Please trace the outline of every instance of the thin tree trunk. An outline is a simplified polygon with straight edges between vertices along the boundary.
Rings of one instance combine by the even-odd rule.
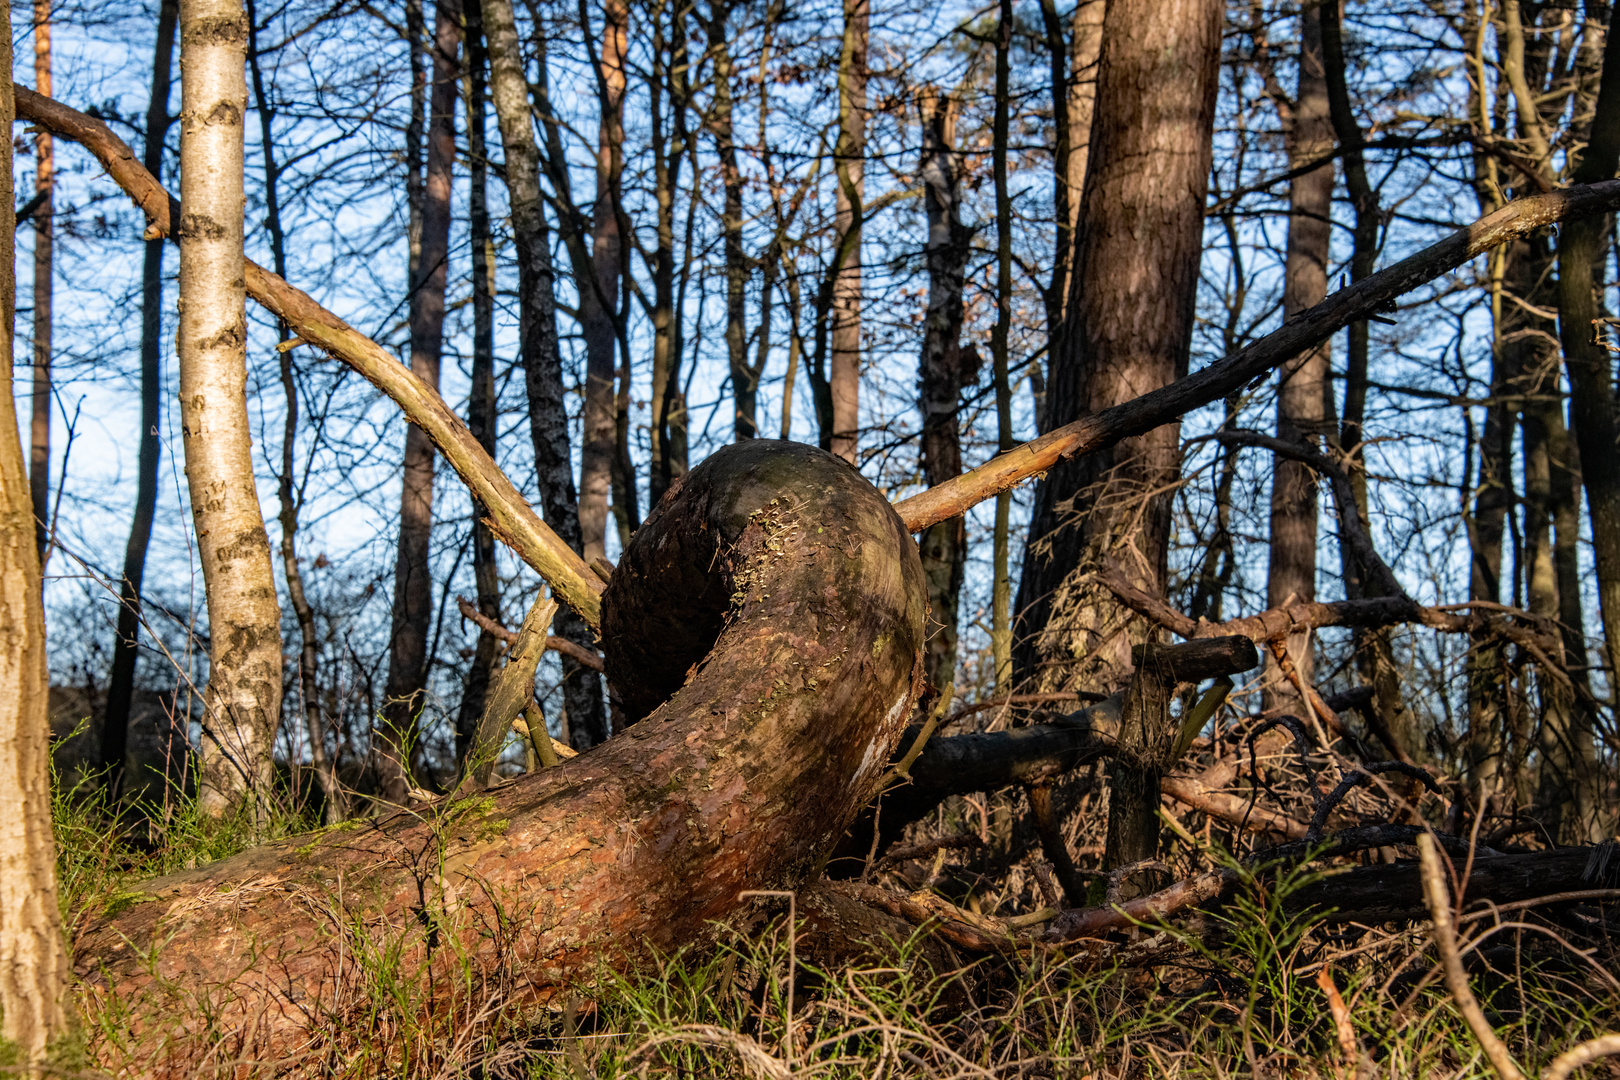
[[[1571,394],[1571,424],[1577,442],[1591,528],[1599,599],[1611,688],[1620,674],[1620,440],[1620,412],[1615,395],[1610,354],[1598,337],[1599,293],[1604,247],[1605,220],[1592,218],[1565,225],[1558,238],[1558,288],[1559,332]],[[1589,183],[1614,177],[1620,162],[1620,29],[1610,23],[1605,47],[1602,77],[1588,143],[1573,172],[1573,183]],[[1582,808],[1594,835],[1608,835],[1614,827],[1614,808],[1601,802]]]
[[[1048,54],[1054,122],[1054,246],[1052,275],[1045,295],[1048,336],[1054,344],[1061,333],[1070,290],[1076,228],[1084,184],[1096,87],[1096,64],[1100,48],[1104,0],[1079,0],[1074,10],[1069,35],[1065,35],[1054,0],[1040,0]]]
[[[50,539],[49,500],[50,439],[52,386],[54,163],[52,136],[45,130],[36,135],[36,197],[43,198],[33,215],[35,237],[33,252],[33,353],[30,484],[41,571],[48,560]],[[52,95],[51,30],[50,0],[34,0],[35,90],[46,97]]]
[[[423,0],[404,0],[404,9],[410,88],[410,107],[405,133],[405,191],[406,195],[408,255],[407,280],[413,287],[418,279],[422,225],[422,210],[424,187],[423,164],[423,148],[427,109],[428,77],[423,60],[423,42],[425,35]]]
[[[996,321],[992,330],[991,344],[997,416],[998,453],[1005,453],[1015,445],[1012,431],[1009,341],[1012,305],[1012,215],[1008,180],[1010,55],[1013,29],[1013,8],[1011,0],[1001,0],[997,36],[992,148],[997,230],[997,260]],[[1012,632],[1010,618],[1010,490],[996,495],[992,559],[992,614],[991,641],[997,693],[1010,693]]]
[[[676,306],[675,210],[683,160],[690,141],[688,126],[688,52],[685,20],[677,5],[668,5],[668,39],[663,22],[654,20],[653,73],[649,83],[651,106],[649,111],[657,209],[656,240],[652,269],[654,299],[651,317],[654,332],[651,383],[649,506],[654,508],[674,481],[686,471],[684,455],[677,455],[677,425],[684,425],[684,401],[680,383],[679,317]],[[673,134],[666,137],[664,103],[666,91]]]
[[[427,652],[433,589],[430,563],[435,455],[426,433],[409,424],[405,440],[400,527],[394,585],[389,663],[383,710],[374,739],[373,752],[379,795],[388,802],[403,803],[409,785],[417,722],[421,712],[430,658]],[[423,194],[418,272],[410,297],[411,372],[437,391],[442,350],[455,141],[454,117],[458,83],[459,7],[457,0],[436,0],[426,168]]]
[[[280,616],[268,542],[254,481],[246,387],[245,273],[243,247],[243,112],[246,105],[245,50],[248,29],[240,0],[183,0],[179,11],[182,56],[181,175],[183,214],[177,231],[180,247],[180,318],[178,334],[181,412],[187,478],[209,615],[210,659],[198,797],[205,811],[220,815],[251,799],[260,815],[271,795],[271,751],[282,699]]]
[[[743,216],[742,180],[734,137],[732,80],[735,75],[727,40],[730,5],[713,3],[705,25],[714,66],[713,99],[707,125],[714,138],[724,193],[722,216],[726,294],[725,338],[734,403],[734,440],[757,437],[757,381],[747,355],[746,292],[751,270],[742,239]]]
[[[961,165],[955,149],[956,100],[927,87],[918,98],[923,140],[921,174],[928,231],[925,252],[929,275],[929,292],[919,373],[920,405],[923,416],[921,441],[924,475],[930,487],[962,472],[958,413],[964,377],[960,340],[964,315],[964,274],[971,236],[961,219]],[[958,605],[964,577],[967,545],[965,517],[959,516],[931,525],[919,541],[931,612],[930,630],[925,660],[930,683],[941,692],[954,681],[958,635]]]
[[[498,419],[494,365],[494,332],[495,254],[487,203],[487,149],[485,143],[486,56],[480,0],[467,0],[464,12],[467,56],[466,101],[469,176],[469,235],[472,259],[473,350],[467,426],[492,458],[495,454]],[[464,761],[473,744],[497,659],[498,641],[488,629],[481,627],[464,684],[456,725],[457,763]],[[486,510],[476,499],[473,504],[472,543],[477,609],[490,620],[500,623],[500,585],[493,533],[484,521]]]
[[[582,552],[581,517],[573,478],[568,422],[555,310],[554,278],[549,231],[540,184],[540,156],[531,117],[529,89],[510,0],[482,0],[482,16],[489,49],[491,94],[504,149],[504,168],[518,265],[520,357],[522,361],[542,513],[557,535],[576,552]],[[608,737],[600,680],[597,673],[564,656],[564,696],[570,739],[576,749],[588,748]],[[583,647],[595,645],[591,627],[571,608],[564,605],[555,619],[556,634]]]
[[[141,591],[158,490],[158,468],[163,444],[160,435],[162,379],[163,258],[164,240],[158,237],[144,243],[142,289],[142,329],[140,349],[141,423],[138,435],[137,488],[130,533],[126,545],[120,591],[120,601],[100,745],[100,763],[114,789],[123,766],[138,654],[137,646],[141,617]],[[179,0],[163,0],[159,12],[143,162],[148,172],[161,180],[164,143],[173,120],[168,108]]]
[[[862,306],[862,265],[861,248],[866,140],[866,100],[869,0],[843,0],[844,25],[838,72],[839,137],[835,152],[836,174],[835,227],[839,252],[848,254],[838,265],[832,288],[831,317],[831,351],[827,377],[831,410],[830,452],[856,465],[859,424],[859,390]]]
[[[1203,201],[1210,161],[1222,7],[1211,0],[1113,0],[1106,14],[1069,317],[1048,385],[1048,425],[1054,429],[1170,383],[1186,374],[1203,225]],[[1037,491],[1016,607],[1022,632],[1014,637],[1016,672],[1044,689],[1099,688],[1121,684],[1130,665],[1131,613],[1087,577],[1109,560],[1134,550],[1129,573],[1148,592],[1162,593],[1166,571],[1172,483],[1179,470],[1179,426],[1171,423],[1102,451],[1055,464]]]
[[[0,1035],[13,1065],[41,1065],[69,1030],[67,1006],[67,962],[56,883],[56,857],[51,814],[48,678],[40,564],[28,478],[20,439],[13,371],[15,300],[15,224],[12,154],[0,160],[0,354],[6,361],[0,368],[0,823]],[[14,121],[10,8],[0,10],[0,125],[9,132]]]
[[[318,675],[319,639],[313,609],[306,596],[298,558],[296,540],[300,499],[295,492],[294,467],[299,414],[297,385],[291,348],[282,348],[279,353],[281,383],[286,404],[285,409],[278,495],[282,561],[288,596],[301,632],[298,671],[301,702],[312,765],[323,794],[325,819],[330,825],[347,817],[347,800],[338,780],[335,765],[326,755],[326,725],[321,711]],[[279,181],[281,170],[276,158],[273,127],[276,109],[267,96],[257,46],[257,18],[255,0],[246,0],[249,23],[248,59],[260,129],[265,181],[265,225],[270,241],[274,271],[285,280],[287,276],[285,233],[280,216]],[[291,338],[284,323],[278,327],[278,338],[283,344]]]
[[[1307,602],[1316,599],[1318,488],[1315,473],[1302,462],[1279,456],[1274,459],[1271,494],[1267,607],[1284,606],[1290,596]],[[1291,181],[1284,289],[1284,318],[1290,318],[1320,302],[1326,295],[1331,249],[1331,219],[1335,169],[1330,162]],[[1289,162],[1294,167],[1329,155],[1334,145],[1323,60],[1321,3],[1307,2],[1300,12],[1301,38],[1297,96],[1290,111],[1287,142]],[[1276,428],[1279,439],[1318,448],[1330,415],[1330,345],[1325,342],[1285,365],[1279,372]],[[1276,671],[1276,660],[1268,657],[1267,704],[1299,712],[1305,708],[1291,682]],[[1287,645],[1292,662],[1307,682],[1311,678],[1312,652],[1309,633],[1290,634]]]

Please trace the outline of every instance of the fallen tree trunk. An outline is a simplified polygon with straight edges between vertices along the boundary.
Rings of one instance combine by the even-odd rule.
[[[187,1075],[210,1054],[259,1061],[274,1057],[313,1073],[333,1048],[309,1042],[362,1024],[379,1006],[364,958],[398,956],[393,978],[416,994],[410,1007],[441,1011],[469,981],[500,979],[507,998],[538,999],[599,962],[624,963],[701,939],[742,905],[744,890],[795,888],[812,878],[858,809],[873,796],[923,683],[923,580],[916,547],[888,503],[856,471],[813,447],[757,441],[723,449],[694,470],[638,530],[604,597],[604,645],[622,691],[646,716],[625,735],[492,792],[262,847],[223,862],[154,881],[76,934],[75,965],[91,999],[118,1013],[133,1058],[118,1065],[142,1074]],[[671,655],[702,657],[695,667],[616,659],[652,656],[665,633]]]

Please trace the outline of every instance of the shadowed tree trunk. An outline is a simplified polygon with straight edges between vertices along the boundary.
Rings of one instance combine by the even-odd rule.
[[[70,1032],[66,1000],[68,970],[56,884],[56,854],[52,828],[46,643],[39,554],[29,481],[20,438],[13,370],[15,303],[15,225],[12,154],[0,159],[0,356],[6,360],[0,368],[0,823],[0,1032],[9,1066],[44,1063],[54,1044]],[[14,119],[10,8],[0,10],[0,123],[10,132]]]
[[[742,890],[797,888],[811,879],[861,805],[875,794],[922,685],[924,586],[915,546],[883,496],[851,469],[815,448],[756,440],[723,449],[690,473],[633,538],[604,597],[604,649],[632,727],[628,735],[474,799],[445,803],[429,814],[396,814],[369,830],[329,833],[272,844],[218,864],[147,883],[141,899],[87,928],[76,953],[91,994],[116,994],[136,1010],[128,1015],[132,1067],[160,1075],[185,1074],[218,1031],[233,1031],[236,1052],[244,1059],[307,1053],[308,1025],[346,1011],[359,987],[343,973],[353,932],[398,946],[399,974],[443,1001],[469,970],[522,972],[502,985],[535,1000],[599,963],[643,960],[713,934],[713,922],[740,910]],[[220,1004],[208,1014],[187,1004],[205,991]],[[220,904],[228,882],[256,882]],[[150,964],[138,957],[161,938]]]
[[[51,133],[42,131],[35,136],[36,164],[36,197],[42,200],[34,210],[33,287],[33,376],[31,390],[31,449],[29,478],[41,570],[48,559],[49,531],[49,484],[52,389],[54,155]],[[51,0],[34,0],[35,90],[46,97],[52,95],[51,32]]]
[[[163,284],[162,275],[164,240],[160,237],[143,243],[142,328],[140,348],[141,424],[138,435],[137,485],[134,512],[124,558],[116,632],[101,736],[100,763],[115,787],[125,757],[141,620],[141,591],[158,490],[158,469],[162,448],[159,426],[161,421]],[[168,110],[173,55],[179,0],[163,0],[159,12],[143,162],[147,171],[156,178],[162,177],[163,147],[173,119]]]
[[[492,459],[495,455],[498,421],[494,365],[495,253],[487,204],[487,151],[485,143],[486,56],[480,0],[466,0],[464,14],[467,59],[466,100],[469,177],[469,233],[472,261],[471,274],[474,323],[471,383],[467,413],[468,427]],[[493,633],[481,626],[466,678],[456,724],[457,760],[462,762],[471,747],[495,665],[498,643]],[[484,522],[485,508],[475,500],[473,505],[472,544],[477,607],[481,613],[500,623],[500,586],[493,533]]]
[[[1089,141],[1096,86],[1096,67],[1101,41],[1104,0],[1078,0],[1072,16],[1070,32],[1066,37],[1054,0],[1040,0],[1047,47],[1054,115],[1054,246],[1052,275],[1045,293],[1046,316],[1051,355],[1056,355],[1070,292],[1075,236],[1088,158]],[[1045,431],[1044,417],[1037,417],[1037,427]]]
[[[240,0],[183,0],[179,11],[182,55],[181,182],[184,212],[177,229],[180,251],[180,317],[178,335],[181,413],[187,479],[207,600],[210,649],[198,797],[206,812],[221,814],[252,798],[261,814],[270,793],[272,743],[279,719],[283,677],[279,609],[267,538],[254,481],[246,387],[245,270],[243,248],[243,114],[246,103],[245,56],[247,25]]]
[[[583,553],[579,506],[573,477],[567,412],[555,310],[554,276],[549,234],[540,182],[540,156],[533,126],[528,84],[510,0],[482,0],[482,16],[489,49],[491,94],[504,149],[506,181],[519,274],[519,352],[523,366],[541,507],[546,521],[575,553]],[[584,749],[607,738],[607,726],[600,679],[595,672],[566,656],[562,658],[569,737],[576,749]],[[555,619],[556,634],[584,647],[594,647],[594,635],[582,616],[565,605]]]
[[[1009,342],[1012,307],[1012,206],[1008,181],[1010,65],[1014,16],[1011,0],[1001,0],[997,31],[992,147],[997,236],[996,320],[990,333],[999,453],[1005,454],[1016,444],[1012,432]],[[1012,631],[1010,613],[1010,522],[1011,490],[1001,492],[996,496],[992,542],[992,594],[991,647],[997,693],[1010,692]]]
[[[966,379],[960,342],[964,315],[963,286],[971,234],[961,221],[961,166],[955,148],[956,100],[929,87],[918,97],[923,137],[921,173],[928,230],[925,252],[929,275],[929,293],[919,371],[920,405],[923,416],[921,443],[925,479],[931,487],[962,472],[958,408]],[[926,660],[929,682],[941,691],[954,681],[958,635],[958,603],[963,582],[967,543],[965,517],[959,516],[931,525],[920,539],[921,558],[928,589],[931,618]]]
[[[431,546],[435,453],[426,433],[414,425],[406,426],[400,526],[394,584],[388,673],[383,708],[374,736],[372,757],[380,796],[389,802],[402,803],[409,787],[417,721],[423,705],[429,660],[427,649],[432,612]],[[410,369],[431,388],[438,389],[442,348],[455,143],[454,117],[459,77],[459,0],[437,0],[435,11],[429,102],[427,163],[423,193],[417,273],[410,296]]]
[[[655,250],[651,268],[654,297],[650,317],[654,333],[651,380],[649,507],[655,507],[674,480],[687,471],[684,396],[681,383],[680,321],[676,299],[675,210],[684,156],[691,146],[688,114],[690,65],[685,17],[678,6],[669,6],[667,21],[653,20],[653,72],[648,84],[650,97],[649,120],[657,213]]]
[[[843,0],[844,25],[838,72],[839,137],[835,151],[836,194],[835,201],[835,230],[837,250],[846,256],[838,264],[832,286],[830,321],[831,348],[827,379],[830,396],[830,451],[854,465],[857,461],[862,295],[861,237],[863,213],[866,130],[867,51],[870,11],[869,0]]]
[[[1274,460],[1271,495],[1267,607],[1283,606],[1291,595],[1306,602],[1316,599],[1318,488],[1316,475],[1302,462],[1279,456]],[[1326,295],[1331,248],[1331,223],[1334,171],[1332,161],[1291,181],[1284,291],[1285,320],[1319,303]],[[1301,10],[1298,92],[1286,119],[1288,160],[1294,168],[1329,155],[1334,145],[1323,62],[1321,3],[1307,2]],[[1276,428],[1279,439],[1318,448],[1330,415],[1330,346],[1324,343],[1287,363],[1279,372]],[[1267,704],[1299,713],[1305,708],[1291,682],[1281,676],[1268,653]],[[1298,671],[1308,681],[1311,675],[1312,649],[1308,632],[1290,635],[1286,647]]]
[[[1166,385],[1187,373],[1213,124],[1221,9],[1213,0],[1113,0],[1105,19],[1069,318],[1048,384],[1048,422],[1051,429]],[[1014,658],[1017,674],[1045,690],[1117,686],[1130,668],[1131,614],[1087,576],[1131,549],[1127,572],[1149,592],[1163,592],[1173,480],[1179,469],[1179,425],[1172,423],[1103,451],[1059,463],[1048,472],[1037,493],[1015,610],[1019,618]]]

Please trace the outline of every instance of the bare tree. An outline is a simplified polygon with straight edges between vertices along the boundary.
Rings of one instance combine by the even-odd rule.
[[[389,661],[384,707],[374,741],[373,754],[380,797],[395,803],[403,802],[410,782],[417,719],[424,704],[433,585],[430,565],[435,457],[432,443],[421,429],[411,424],[406,430],[399,539],[395,574]],[[427,162],[423,193],[417,273],[410,296],[411,370],[430,387],[438,387],[443,340],[455,140],[454,123],[459,80],[458,60],[460,33],[458,0],[437,0],[435,10],[428,125]]]
[[[52,139],[48,131],[36,134],[36,158],[33,267],[33,363],[30,472],[29,477],[36,524],[36,534],[42,567],[48,559],[50,517],[49,496],[50,444],[52,397],[52,330],[54,199],[54,159]],[[51,12],[49,0],[34,0],[35,90],[46,97],[52,95]]]
[[[205,809],[221,815],[249,798],[261,807],[270,794],[271,746],[278,723],[282,693],[280,615],[267,538],[254,481],[246,388],[246,341],[243,236],[243,115],[246,104],[245,53],[248,27],[240,0],[184,0],[178,11],[182,50],[181,185],[184,210],[177,232],[180,249],[180,316],[178,336],[182,425],[187,477],[209,612],[210,669],[205,704],[199,796]]]
[[[27,472],[20,440],[12,362],[15,307],[15,225],[12,156],[0,154],[0,354],[6,361],[0,368],[0,583],[0,743],[0,956],[0,1038],[26,1068],[43,1063],[57,1041],[69,1032],[66,998],[68,969],[56,884],[56,848],[52,830],[46,641],[39,552]],[[10,8],[0,10],[0,126],[9,131],[14,120]]]
[[[836,195],[835,248],[830,318],[831,348],[828,379],[831,407],[829,448],[835,455],[855,464],[859,429],[859,390],[862,307],[862,268],[861,239],[864,211],[867,98],[867,61],[870,8],[869,0],[843,0],[844,24],[838,71],[838,104],[839,134],[835,154]]]

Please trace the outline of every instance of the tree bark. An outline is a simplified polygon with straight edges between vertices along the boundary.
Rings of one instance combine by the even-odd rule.
[[[391,619],[389,665],[382,713],[373,735],[372,756],[380,798],[402,804],[410,783],[416,730],[431,658],[426,653],[432,614],[431,545],[435,456],[431,440],[420,427],[406,426],[400,524]],[[410,282],[410,371],[437,392],[442,351],[455,141],[454,129],[460,31],[458,0],[436,0],[429,100],[427,157],[416,277]]]
[[[182,56],[181,176],[184,211],[176,231],[180,247],[180,319],[178,333],[181,411],[187,479],[207,600],[210,636],[210,665],[200,757],[199,800],[206,811],[220,815],[251,799],[260,812],[270,795],[271,751],[282,699],[280,616],[268,542],[255,486],[246,395],[246,341],[243,236],[243,112],[246,104],[245,57],[247,26],[240,0],[183,0],[179,12]]]
[[[519,274],[519,337],[542,512],[561,540],[576,555],[583,552],[580,510],[574,480],[557,324],[550,236],[540,184],[540,155],[531,118],[528,83],[510,0],[482,0],[482,15],[489,46],[491,93],[504,148],[505,174]],[[565,656],[563,660],[565,706],[571,740],[577,750],[596,744],[608,737],[600,678],[596,673]],[[595,644],[588,618],[572,602],[555,617],[557,635],[588,649]]]
[[[128,727],[138,656],[138,638],[141,622],[141,591],[158,490],[158,468],[163,444],[160,436],[162,379],[163,258],[164,240],[160,235],[144,242],[142,286],[142,327],[140,349],[141,423],[138,435],[137,480],[135,504],[124,558],[117,623],[100,743],[100,762],[114,790],[125,759]],[[143,163],[153,178],[161,177],[164,144],[173,119],[168,110],[174,45],[178,14],[178,0],[163,0],[159,11],[149,104],[146,117]]]
[[[966,379],[960,343],[964,315],[963,284],[971,236],[961,219],[960,165],[955,149],[956,100],[928,87],[919,97],[923,142],[921,173],[928,233],[924,251],[930,280],[919,369],[922,464],[928,485],[940,484],[962,472],[958,408]],[[931,616],[926,661],[930,683],[941,691],[954,681],[958,635],[958,603],[964,578],[967,542],[964,516],[930,525],[919,541],[921,560],[927,584]]]
[[[837,262],[832,291],[828,385],[831,408],[830,452],[856,465],[859,430],[859,394],[862,300],[862,270],[861,239],[863,217],[866,116],[867,53],[870,12],[869,0],[843,0],[844,25],[838,72],[839,137],[835,151],[835,231],[837,251],[845,256]]]
[[[1009,345],[1012,303],[1012,207],[1008,184],[1010,64],[1014,15],[1011,0],[1001,0],[998,22],[995,69],[995,102],[992,126],[992,149],[997,231],[997,253],[996,320],[992,328],[991,345],[999,453],[1005,453],[1013,448]],[[991,646],[996,692],[1010,693],[1012,674],[1012,646],[1010,562],[1010,490],[997,494],[992,537],[992,593]]]
[[[676,300],[675,210],[684,156],[691,146],[688,118],[690,61],[685,19],[680,11],[670,8],[667,24],[654,20],[653,75],[649,83],[651,105],[649,112],[657,209],[655,250],[651,269],[654,297],[651,319],[654,333],[651,379],[649,506],[654,508],[675,479],[687,472],[684,395],[681,382],[680,320]],[[668,125],[674,130],[666,136],[665,95],[669,102]]]
[[[56,1043],[70,1032],[65,990],[68,970],[56,884],[56,854],[52,828],[46,642],[40,566],[28,474],[20,440],[13,371],[15,299],[15,224],[12,155],[0,155],[0,354],[6,361],[0,368],[0,1035],[15,1063],[25,1067],[46,1063]],[[0,10],[0,125],[9,132],[14,120],[10,9]]]
[[[474,322],[471,382],[467,416],[469,429],[491,458],[495,458],[498,417],[494,367],[494,337],[495,253],[487,204],[486,91],[486,52],[480,0],[468,0],[464,8],[467,65],[466,88],[467,138],[469,170],[469,232],[472,260],[471,275]],[[471,748],[496,663],[498,643],[493,633],[481,625],[464,684],[456,725],[457,762],[464,761]],[[485,617],[500,622],[500,585],[494,535],[484,520],[487,510],[474,500],[472,545],[477,608]]]
[[[428,814],[396,814],[370,829],[297,838],[147,884],[129,906],[86,927],[76,955],[90,993],[129,1002],[130,1067],[154,1075],[184,1075],[226,1031],[238,1060],[293,1055],[281,1067],[320,1071],[320,1050],[307,1050],[312,1023],[347,1011],[365,992],[344,974],[353,932],[398,946],[399,977],[425,989],[422,1008],[443,1008],[469,970],[487,971],[509,993],[539,1000],[603,962],[624,965],[701,939],[741,907],[744,889],[796,888],[813,877],[858,808],[874,794],[922,684],[924,583],[913,543],[882,496],[856,473],[814,448],[754,441],[721,450],[691,472],[634,537],[604,598],[604,632],[610,668],[637,723],[626,736],[474,799],[443,803]],[[205,992],[219,1007],[206,1013],[188,1004]],[[365,1039],[364,1023],[344,1035]],[[486,932],[509,925],[515,936]]]
[[[1313,470],[1297,460],[1278,456],[1273,466],[1270,508],[1267,591],[1267,606],[1282,606],[1291,595],[1308,602],[1316,599],[1318,487]],[[1284,319],[1318,305],[1326,295],[1331,251],[1331,223],[1335,167],[1329,162],[1291,180],[1284,286]],[[1288,118],[1287,151],[1291,168],[1329,156],[1334,144],[1324,66],[1320,3],[1305,3],[1300,12],[1300,48],[1297,95]],[[1284,365],[1279,372],[1276,427],[1278,439],[1319,447],[1329,416],[1331,349],[1326,341]],[[1300,709],[1297,691],[1268,664],[1267,705]],[[1289,639],[1288,652],[1302,676],[1309,681],[1313,652],[1307,634]]]
[[[41,571],[48,560],[50,536],[49,480],[52,383],[52,329],[54,201],[54,161],[52,137],[48,131],[36,134],[36,197],[43,199],[33,213],[34,234],[33,263],[33,374],[31,390],[31,449],[29,477]],[[52,95],[51,13],[49,0],[34,0],[35,91],[46,96]]]
[[[1062,426],[1168,385],[1187,374],[1217,84],[1221,8],[1208,0],[1180,0],[1168,6],[1143,0],[1114,0],[1105,17],[1090,154],[1070,306],[1061,354],[1053,358],[1047,405],[1050,423]],[[1084,580],[1106,555],[1131,542],[1141,554],[1136,578],[1151,591],[1163,591],[1171,498],[1167,485],[1179,471],[1179,425],[1173,424],[1051,470],[1037,492],[1015,610],[1019,613],[1014,669],[1040,689],[1118,685],[1129,668],[1130,613]]]
[[[1096,87],[1096,67],[1102,39],[1103,0],[1079,0],[1072,15],[1070,32],[1066,40],[1054,0],[1042,0],[1041,7],[1049,61],[1054,121],[1054,250],[1052,275],[1045,297],[1049,341],[1055,343],[1060,339],[1070,293],[1076,229],[1086,173]],[[1043,418],[1037,417],[1039,430],[1047,430]],[[1055,355],[1061,349],[1053,347],[1048,354]]]

